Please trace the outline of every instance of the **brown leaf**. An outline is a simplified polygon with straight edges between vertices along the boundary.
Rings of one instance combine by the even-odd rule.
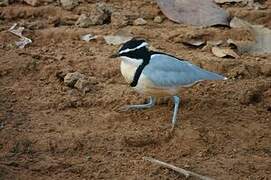
[[[260,25],[253,25],[245,21],[235,17],[235,19],[234,17],[230,23],[230,26],[233,28],[241,28],[248,29],[253,34],[255,41],[244,41],[246,42],[241,41],[237,41],[231,40],[231,42],[229,43],[236,45],[239,51],[243,53],[246,52],[252,54],[258,54],[271,53],[271,31],[270,29]]]
[[[165,15],[166,16],[173,21],[180,23],[183,23],[198,26],[202,26],[207,27],[205,26],[222,25],[229,25],[229,15],[225,10],[221,8],[211,0],[157,0],[157,2],[160,8]]]
[[[213,0],[218,4],[231,3],[240,3],[241,2],[246,3],[249,1],[247,0]]]
[[[187,39],[189,40],[185,40],[182,42],[183,44],[195,47],[199,47],[205,45],[206,43],[206,41],[202,39]]]
[[[232,49],[228,48],[224,48],[216,47],[216,46],[212,48],[212,53],[218,57],[224,58],[225,57],[239,58],[239,55],[235,53]]]

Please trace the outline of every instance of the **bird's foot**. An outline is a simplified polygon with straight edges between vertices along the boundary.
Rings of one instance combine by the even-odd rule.
[[[175,129],[175,124],[172,124],[171,127],[170,132],[173,133],[174,133]]]
[[[165,141],[170,141],[175,135],[175,128],[177,128],[172,125],[168,123],[165,124],[161,125],[160,128],[161,132],[163,132],[163,135],[165,139]]]
[[[154,105],[146,104],[141,104],[139,105],[127,105],[120,108],[118,109],[121,111],[127,111],[131,109],[145,109],[150,108]]]
[[[161,130],[163,131],[170,132],[175,132],[176,128],[177,128],[176,125],[171,124],[167,123],[166,124],[161,126]]]
[[[150,97],[149,102],[146,104],[132,105],[128,105],[124,106],[119,109],[121,111],[127,111],[131,109],[145,109],[153,107],[155,105],[155,101],[156,101],[155,97]]]
[[[120,106],[119,111],[124,112],[129,110],[130,109],[132,108],[128,105],[126,105],[121,107]]]

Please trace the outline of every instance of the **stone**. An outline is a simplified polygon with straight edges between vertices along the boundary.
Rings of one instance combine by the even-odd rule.
[[[83,92],[84,93],[89,92],[91,88],[92,83],[87,79],[86,78],[82,78],[80,79],[75,83],[74,87]]]
[[[264,75],[268,77],[269,76],[271,76],[271,63],[267,63],[262,66],[261,67],[261,71]]]
[[[79,27],[86,28],[87,28],[94,25],[100,25],[105,24],[109,22],[110,22],[110,20],[111,14],[109,12],[101,10],[96,8],[97,9],[89,14],[91,15],[81,14],[80,16],[76,22],[75,25]]]
[[[46,5],[56,2],[55,0],[42,0],[44,4],[45,5]]]
[[[106,13],[102,12],[98,12],[94,14],[91,14],[89,17],[93,25],[100,25],[105,24],[105,22],[108,17],[108,15]]]
[[[104,38],[107,44],[112,45],[119,45],[124,43],[132,39],[134,37],[128,36],[121,36],[117,35],[113,36],[111,35],[107,35],[109,36],[104,36]]]
[[[96,9],[100,11],[102,11],[109,14],[112,14],[112,10],[113,12],[112,7],[105,3],[97,3],[96,5]]]
[[[0,7],[3,6],[5,6],[9,5],[9,0],[0,0]]]
[[[85,75],[82,74],[78,72],[73,72],[75,73],[67,73],[65,77],[64,78],[64,84],[70,87],[74,87],[74,86],[79,79],[84,78],[85,78]]]
[[[156,16],[154,19],[155,24],[156,23],[160,23],[159,24],[163,22],[163,18],[160,16]]]
[[[118,12],[113,12],[111,16],[111,24],[114,26],[119,27],[123,27],[128,25],[129,24],[129,20],[126,15],[122,14]]]
[[[140,26],[148,24],[147,23],[147,21],[145,19],[141,18],[136,18],[138,19],[134,20],[133,24],[137,26]]]
[[[78,0],[60,0],[62,7],[66,10],[71,10],[77,6],[78,6],[79,3]]]
[[[108,23],[110,23],[111,19],[111,12],[110,8],[106,6],[106,5],[102,3],[103,4],[98,3],[96,6],[96,10],[91,12],[89,17],[94,25],[100,25]]]
[[[81,14],[77,21],[76,20],[75,25],[82,28],[86,28],[92,26],[90,25],[94,25],[93,24],[90,18],[85,14]]]
[[[111,20],[112,8],[105,3],[97,3],[95,8],[89,13],[81,14],[77,21],[76,21],[75,25],[79,27],[86,28],[87,28],[94,25],[101,25],[106,24],[111,22]]]
[[[68,69],[64,69],[64,70],[57,71],[55,74],[56,78],[60,80],[60,81],[64,81],[65,76],[70,72],[72,71]]]
[[[64,57],[65,56],[61,55],[58,54],[55,58],[60,61],[64,59]]]
[[[24,2],[32,6],[37,6],[42,2],[39,0],[24,0]]]

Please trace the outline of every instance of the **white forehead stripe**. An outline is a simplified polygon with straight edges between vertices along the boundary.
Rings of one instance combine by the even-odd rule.
[[[129,49],[125,49],[119,52],[119,54],[125,53],[139,49],[145,46],[148,46],[148,43],[147,42],[143,42],[143,43],[136,47],[132,49],[127,48]]]

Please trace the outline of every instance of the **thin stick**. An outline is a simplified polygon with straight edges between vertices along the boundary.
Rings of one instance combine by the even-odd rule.
[[[187,179],[189,176],[193,176],[198,178],[202,180],[213,180],[213,179],[209,177],[203,176],[199,174],[186,170],[175,166],[161,161],[153,158],[147,157],[143,157],[144,160],[149,161],[155,164],[161,165],[162,166],[173,170],[180,173],[181,174],[183,174]]]

